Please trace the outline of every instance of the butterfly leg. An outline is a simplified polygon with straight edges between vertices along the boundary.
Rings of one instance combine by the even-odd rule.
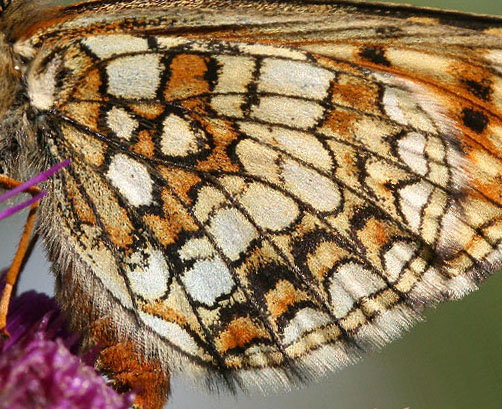
[[[0,301],[0,333],[9,336],[9,335],[6,329],[8,308],[13,289],[16,282],[24,261],[29,248],[30,241],[34,225],[39,202],[36,195],[40,195],[41,191],[36,187],[31,187],[26,191],[33,195],[36,200],[31,203],[29,212],[15,257],[7,273],[5,286]],[[0,186],[9,189],[14,188],[22,184],[19,182],[4,176],[0,176]]]
[[[91,337],[93,343],[100,346],[100,352],[96,364],[97,368],[111,380],[114,388],[119,392],[134,391],[137,395],[133,406],[138,409],[162,409],[165,405],[169,391],[170,383],[170,376],[161,367],[158,361],[146,359],[141,352],[137,350],[132,342],[120,341],[115,333],[105,318],[92,324]]]

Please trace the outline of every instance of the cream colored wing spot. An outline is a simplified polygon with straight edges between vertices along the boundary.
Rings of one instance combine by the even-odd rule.
[[[354,262],[348,262],[348,263],[341,265],[335,274],[337,279],[343,283],[347,291],[356,299],[367,297],[376,292],[386,287],[385,281],[375,273],[358,263]]]
[[[239,44],[238,47],[242,54],[248,54],[256,56],[267,56],[280,58],[284,58],[294,60],[305,61],[307,58],[303,52],[282,47],[278,47],[260,44]]]
[[[207,142],[205,134],[199,129],[193,129],[189,121],[181,117],[174,114],[170,114],[164,119],[163,126],[163,130],[160,143],[162,152],[168,156],[187,156],[198,152],[202,147],[207,146]]]
[[[431,160],[439,162],[445,166],[444,162],[446,155],[446,151],[445,146],[443,142],[439,137],[435,136],[429,136],[425,149],[428,156]]]
[[[234,261],[238,259],[242,253],[246,251],[252,240],[258,238],[258,234],[256,230],[246,218],[236,208],[225,208],[218,211],[211,219],[208,230],[216,242],[217,245],[230,260]]]
[[[255,59],[250,57],[245,57],[221,55],[215,58],[219,66],[217,83],[214,89],[214,93],[239,93],[244,94],[248,92],[247,88],[253,79],[253,73],[255,69]]]
[[[265,93],[274,93],[286,96],[294,96],[312,99],[321,100],[325,98],[329,89],[331,81],[336,77],[332,72],[322,68],[316,67],[305,62],[280,59],[275,59],[267,58],[263,60],[260,72],[260,79],[258,82],[258,91]]]
[[[329,292],[331,299],[331,303],[330,303],[333,314],[338,318],[344,318],[351,309],[355,301],[352,295],[347,292],[341,283],[336,278],[332,278],[329,288]]]
[[[131,271],[127,272],[131,288],[135,294],[139,295],[146,300],[154,301],[164,295],[167,290],[167,283],[170,272],[164,256],[162,252],[157,250],[133,253],[127,263],[129,264],[140,266]]]
[[[430,75],[434,77],[441,76],[444,80],[451,81],[453,78],[450,67],[453,65],[454,60],[443,55],[435,55],[432,53],[427,53],[420,50],[408,50],[401,48],[397,49],[391,48],[387,48],[385,55],[395,66],[404,68],[410,72]]]
[[[185,45],[191,42],[191,40],[181,37],[163,36],[159,36],[157,37],[156,38],[158,47],[161,49],[170,49],[181,46]]]
[[[118,189],[122,196],[128,200],[130,204],[136,207],[144,205],[151,205],[153,197],[152,194],[153,188],[153,184],[148,171],[145,166],[124,154],[117,154],[112,159],[108,171],[106,175],[115,187]]]
[[[215,253],[214,248],[210,242],[205,236],[201,238],[193,238],[187,241],[181,248],[178,253],[182,261],[187,261],[195,259],[202,259],[212,257]]]
[[[400,124],[407,124],[407,119],[405,118],[405,114],[402,109],[399,103],[398,94],[393,88],[386,88],[384,92],[383,100],[383,104],[386,114],[393,120]]]
[[[106,119],[108,127],[113,131],[118,138],[123,139],[127,141],[131,138],[133,133],[137,128],[139,124],[137,120],[132,117],[129,113],[122,108],[113,107],[106,115]]]
[[[156,54],[140,54],[142,55],[123,56],[109,62],[106,67],[106,71],[108,79],[108,93],[118,98],[131,99],[151,99],[155,98],[160,83],[160,79],[162,70],[160,60],[160,55]]]
[[[331,323],[332,321],[331,317],[327,314],[321,312],[312,308],[305,308],[298,311],[285,328],[283,334],[283,341],[285,345],[290,345],[299,339],[305,333],[322,327]]]
[[[220,182],[222,187],[230,194],[237,197],[243,193],[245,189],[249,186],[249,184],[242,175],[233,175],[229,176],[225,176],[221,178]]]
[[[401,210],[410,226],[414,231],[419,232],[422,221],[422,211],[428,200],[433,190],[433,186],[426,181],[422,181],[408,185],[398,190],[401,199],[400,204]]]
[[[297,205],[292,199],[269,187],[257,183],[253,183],[248,187],[239,200],[255,223],[262,228],[277,231],[287,228],[295,221],[299,214],[299,210]]]
[[[461,210],[458,205],[454,205],[448,207],[442,218],[442,226],[437,244],[437,248],[446,253],[460,251],[458,250],[468,248],[470,242],[477,233],[468,225],[459,218],[461,214]]]
[[[143,52],[149,50],[147,39],[130,35],[120,34],[115,34],[113,35],[99,35],[86,37],[82,41],[83,44],[88,47],[91,52],[101,59],[105,59],[117,55],[126,53]]]
[[[360,47],[355,45],[350,44],[338,43],[335,48],[332,44],[310,44],[306,46],[302,46],[300,47],[312,53],[317,53],[321,55],[332,57],[342,60],[352,60],[360,51]]]
[[[450,117],[447,111],[444,103],[439,96],[428,88],[416,82],[392,75],[384,75],[376,72],[373,77],[378,81],[385,85],[382,101],[383,108],[389,118],[400,124],[410,126],[418,130],[434,134],[438,132],[445,134],[458,135],[458,126]]]
[[[176,346],[186,353],[193,356],[203,356],[204,354],[200,349],[192,336],[188,334],[188,332],[179,325],[175,323],[167,321],[158,317],[139,311],[139,314],[143,322],[154,331],[169,340],[172,344]]]
[[[129,295],[129,291],[123,277],[119,272],[116,260],[112,252],[101,243],[99,245],[94,247],[93,252],[91,257],[87,252],[82,251],[82,256],[88,265],[93,268],[97,277],[116,299],[125,307],[129,309],[133,309],[133,302]],[[79,248],[78,243],[75,248]]]
[[[499,76],[493,77],[492,80],[493,83],[492,88],[492,99],[497,106],[500,106],[502,103],[502,51],[492,51],[490,54],[494,61],[489,60],[490,62],[490,66],[499,73]],[[500,127],[497,126],[493,133],[500,134]]]
[[[249,359],[249,363],[251,367],[262,368],[266,368],[270,366],[271,356],[277,356],[277,353],[275,352],[273,347],[262,344],[258,345],[253,345],[246,349],[245,356]]]
[[[331,172],[333,165],[333,161],[329,153],[317,138],[306,132],[301,132],[278,127],[272,127],[260,124],[244,121],[238,121],[239,127],[242,132],[255,139],[285,151],[297,158],[327,172]]]
[[[246,101],[244,95],[214,95],[211,100],[211,107],[221,115],[226,116],[232,118],[244,118],[244,113],[242,107]]]
[[[442,186],[447,186],[450,182],[450,175],[446,160],[446,150],[444,145],[440,139],[435,137],[429,137],[426,146],[426,152],[429,164],[428,178],[432,183]]]
[[[491,50],[487,52],[486,51],[485,57],[493,66],[495,68],[500,72],[502,72],[502,50]]]
[[[324,108],[317,102],[279,96],[262,96],[259,101],[258,105],[253,106],[251,112],[252,117],[265,122],[273,124],[286,124],[291,127],[302,129],[307,129],[312,127],[317,123],[324,113]]]
[[[398,151],[401,158],[413,171],[420,175],[425,176],[428,170],[427,160],[425,156],[426,139],[424,135],[416,132],[409,132],[398,141]]]
[[[386,87],[384,92],[383,101],[383,106],[385,111],[389,118],[402,125],[408,125],[426,132],[434,133],[437,131],[435,125],[429,117],[434,115],[439,116],[440,112],[435,112],[436,107],[432,103],[432,101],[420,101],[421,95],[417,98],[412,91],[391,87]],[[430,105],[426,111],[423,109],[425,104]],[[422,91],[420,88],[416,91]]]
[[[394,243],[393,243],[391,247],[384,253],[383,258],[385,266],[385,270],[386,276],[390,282],[394,282],[398,279],[402,272],[404,268],[411,259],[416,251],[416,247],[406,242],[399,241]]]
[[[251,174],[264,179],[275,184],[281,185],[282,181],[280,177],[280,170],[275,164],[279,157],[279,153],[271,149],[266,148],[254,141],[249,139],[244,139],[237,144],[236,153],[245,170]]]
[[[335,316],[340,317],[345,316],[352,307],[355,301],[364,297],[368,297],[387,286],[383,279],[360,264],[353,261],[351,261],[339,266],[334,272],[330,280],[329,291],[333,306]]]
[[[319,211],[326,212],[332,212],[336,210],[341,203],[342,199],[340,189],[333,181],[313,170],[301,165],[295,161],[287,159],[283,161],[281,174],[284,180],[285,188],[295,195],[301,200]]]
[[[205,223],[208,219],[210,214],[214,211],[222,207],[227,201],[224,195],[217,189],[213,187],[209,186],[203,186],[199,191],[197,195],[197,200],[194,206],[193,212],[196,219],[203,223]]]
[[[231,274],[227,266],[218,256],[213,259],[196,261],[192,269],[185,273],[182,280],[185,285],[188,292],[192,299],[198,302],[211,306],[215,304],[218,298],[231,292],[235,284]]]
[[[216,50],[214,50],[214,46],[208,43],[207,41],[202,40],[200,41],[192,41],[190,44],[190,50],[194,52],[202,53],[206,53],[210,52],[212,53]]]

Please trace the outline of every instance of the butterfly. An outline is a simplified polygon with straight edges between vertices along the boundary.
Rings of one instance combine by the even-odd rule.
[[[392,341],[416,320],[425,306],[466,295],[500,266],[500,243],[502,236],[502,104],[502,19],[351,1],[120,1],[98,0],[57,7],[44,0],[0,2],[0,164],[6,175],[20,181],[65,160],[72,162],[44,184],[48,193],[39,203],[38,230],[45,243],[56,275],[56,295],[73,329],[84,335],[84,348],[102,345],[98,365],[119,390],[140,388],[137,407],[161,408],[166,400],[170,374],[183,373],[210,387],[279,389],[307,381],[357,360],[364,352]]]

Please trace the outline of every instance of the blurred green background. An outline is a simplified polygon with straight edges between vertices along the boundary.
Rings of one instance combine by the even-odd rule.
[[[186,408],[223,409],[227,408],[328,409],[502,409],[502,311],[500,307],[502,290],[502,272],[488,280],[479,291],[457,302],[446,303],[426,312],[425,322],[419,323],[401,338],[378,352],[370,353],[358,364],[342,370],[300,390],[272,394],[265,397],[255,393],[248,396],[240,393],[237,397],[207,394],[195,386],[178,378],[173,379],[173,393],[169,409]],[[52,292],[53,279],[39,246],[28,263],[20,284],[20,291],[33,288],[41,291]],[[417,0],[398,3],[412,3],[418,6],[437,7],[481,13],[502,14],[502,0],[437,0]],[[19,215],[0,223],[0,267],[7,266],[14,253],[15,246],[22,228],[24,215]]]
[[[493,14],[502,14],[502,1],[498,0],[435,0],[437,1],[429,0],[416,0],[400,1],[396,0],[394,1],[386,1],[391,3],[406,4],[411,4],[415,6],[441,8],[446,9],[463,11],[472,13]],[[377,0],[373,0],[379,2],[384,2]]]

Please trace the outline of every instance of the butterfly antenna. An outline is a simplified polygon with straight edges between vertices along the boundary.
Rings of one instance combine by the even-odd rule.
[[[7,217],[24,208],[30,207],[29,213],[24,228],[14,259],[7,273],[5,284],[0,301],[0,333],[8,337],[7,324],[7,317],[9,304],[13,289],[20,272],[27,253],[30,247],[30,241],[32,234],[40,199],[44,197],[47,192],[40,189],[35,185],[47,179],[62,168],[69,165],[70,161],[65,161],[23,183],[2,175],[0,175],[0,186],[9,189],[6,193],[0,196],[0,203],[7,200],[21,192],[26,192],[31,194],[33,198],[0,212],[0,220]]]

